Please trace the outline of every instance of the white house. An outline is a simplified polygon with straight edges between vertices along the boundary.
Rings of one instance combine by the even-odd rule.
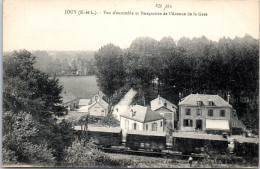
[[[139,130],[154,131],[163,132],[164,130],[164,121],[163,117],[151,110],[150,108],[138,105],[136,105],[132,107],[125,112],[120,115],[120,127],[126,132],[129,130]]]
[[[238,129],[245,130],[245,126],[238,119],[232,106],[226,101],[217,95],[197,94],[191,94],[182,99],[182,100],[179,104],[179,108],[180,116],[179,118],[180,122],[180,130],[185,131],[189,131],[200,130],[209,132],[213,130],[214,131],[219,133],[223,131],[230,131]]]
[[[177,115],[176,110],[177,112],[177,106],[167,100],[163,98],[162,98],[159,94],[158,97],[150,102],[151,107],[151,111],[152,110],[159,114],[163,117],[164,117],[165,121],[165,129],[171,125],[172,125],[172,127],[176,126],[177,122]]]
[[[89,104],[88,111],[90,116],[97,117],[103,117],[107,115],[108,113],[108,108],[109,104],[102,99],[100,99],[94,102],[90,105]]]

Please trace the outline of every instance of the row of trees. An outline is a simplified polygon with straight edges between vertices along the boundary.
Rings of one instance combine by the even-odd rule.
[[[94,75],[95,71],[93,66],[94,58],[94,52],[90,51],[59,51],[33,51],[32,54],[36,57],[36,61],[34,66],[38,69],[52,76],[57,75]]]
[[[233,39],[227,38],[221,38],[218,42],[210,40],[203,36],[199,38],[182,38],[176,42],[170,37],[165,37],[158,41],[149,37],[141,37],[134,40],[129,48],[123,50],[113,44],[109,44],[102,47],[95,53],[95,63],[98,81],[98,85],[104,93],[112,98],[114,92],[124,86],[128,85],[138,90],[139,104],[147,104],[159,94],[176,104],[178,104],[179,99],[191,93],[197,93],[218,94],[226,99],[229,93],[231,96],[231,101],[239,116],[246,125],[251,128],[258,129],[258,88],[259,44],[257,40],[248,35],[241,38],[237,37]]]

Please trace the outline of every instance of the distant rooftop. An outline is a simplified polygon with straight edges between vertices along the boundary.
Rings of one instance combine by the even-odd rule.
[[[201,101],[203,106],[209,106],[209,101],[212,101],[214,106],[221,107],[227,107],[232,108],[232,107],[229,103],[219,96],[217,95],[198,94],[191,94],[182,99],[184,100],[182,100],[179,104],[180,105],[186,105],[193,106],[197,106],[197,101]]]

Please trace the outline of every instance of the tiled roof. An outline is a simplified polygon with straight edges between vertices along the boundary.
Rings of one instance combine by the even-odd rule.
[[[163,107],[170,110],[170,111],[174,112],[175,110],[176,108],[177,110],[177,106],[165,99],[160,96],[158,96],[158,97],[150,102],[151,106],[151,109],[154,111],[162,107]],[[166,102],[166,106],[165,104]]]
[[[150,109],[146,107],[138,105],[136,105],[134,106],[126,111],[127,112],[122,113],[121,116],[129,119],[135,120],[141,122],[146,122],[159,120],[164,118]],[[134,116],[132,115],[135,114]]]
[[[90,99],[80,99],[79,102],[79,104],[77,105],[82,106],[86,106],[90,103]]]
[[[62,100],[63,105],[64,104],[72,101],[76,99],[79,99],[71,93],[69,92],[65,92],[61,94],[63,102]]]
[[[201,105],[209,106],[209,102],[210,100],[213,101],[214,106],[221,107],[227,107],[232,108],[232,106],[226,101],[219,96],[217,95],[198,94],[191,94],[187,96],[178,104],[181,105],[185,105],[196,106],[197,104],[197,100],[202,101],[203,104]]]

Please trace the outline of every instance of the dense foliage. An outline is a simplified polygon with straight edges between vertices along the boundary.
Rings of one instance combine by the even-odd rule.
[[[259,44],[257,40],[248,35],[241,38],[237,37],[233,39],[227,38],[221,38],[218,42],[209,40],[205,37],[195,38],[191,39],[187,38],[180,38],[177,43],[170,37],[165,37],[158,41],[148,37],[143,37],[135,39],[130,46],[122,52],[120,48],[110,44],[103,47],[95,54],[97,69],[98,84],[106,94],[111,95],[119,88],[123,85],[129,85],[138,91],[137,98],[135,98],[136,103],[141,104],[147,104],[159,94],[177,105],[180,99],[192,93],[217,94],[227,100],[227,95],[231,95],[231,103],[236,110],[239,117],[248,128],[258,130],[258,88]]]
[[[97,148],[93,143],[91,140],[87,142],[83,140],[78,140],[76,139],[72,144],[70,147],[65,150],[65,156],[63,166],[74,167],[121,167],[125,167],[131,164],[131,160],[116,160],[110,157],[110,156],[99,150]]]
[[[95,58],[96,60],[95,64],[96,70],[96,75],[99,79],[97,81],[101,91],[104,91],[107,96],[109,101],[110,101],[112,96],[116,90],[123,86],[124,82],[123,83],[124,78],[123,55],[123,51],[118,47],[112,44],[108,44],[100,49],[99,51],[95,53]]]
[[[63,116],[64,108],[61,104],[61,98],[60,94],[62,89],[55,78],[51,78],[46,74],[34,68],[35,57],[32,57],[31,53],[25,50],[20,51],[15,51],[3,57],[3,151],[3,159],[7,162],[15,162],[28,163],[40,165],[53,165],[60,160],[63,153],[63,149],[71,144],[74,138],[71,124],[64,121],[57,123],[56,116]]]

